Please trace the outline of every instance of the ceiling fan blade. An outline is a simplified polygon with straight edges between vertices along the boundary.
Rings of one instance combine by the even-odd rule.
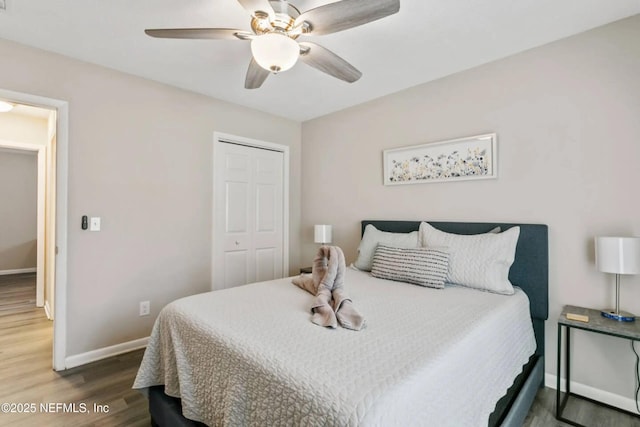
[[[253,17],[260,18],[265,18],[264,14],[265,14],[272,18],[275,16],[275,13],[269,1],[270,0],[237,0]],[[262,14],[257,12],[265,12]]]
[[[260,87],[269,75],[271,73],[260,66],[259,66],[257,62],[252,58],[247,71],[245,82],[245,89],[256,89]]]
[[[297,26],[307,22],[310,27],[307,31],[316,35],[329,34],[347,29],[380,19],[398,12],[400,7],[400,0],[342,0],[312,9],[305,12],[296,19],[295,24]]]
[[[362,73],[346,61],[327,49],[314,43],[308,42],[300,42],[299,45],[301,46],[300,59],[307,64],[315,68],[332,76],[347,82],[352,83],[358,80],[362,75]]]
[[[184,39],[227,39],[236,40],[238,39],[245,40],[255,35],[244,30],[224,28],[175,28],[173,29],[146,29],[145,32],[148,36],[159,38]]]

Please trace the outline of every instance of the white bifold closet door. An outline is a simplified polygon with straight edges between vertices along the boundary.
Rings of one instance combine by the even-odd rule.
[[[283,277],[283,214],[284,156],[282,152],[231,143],[221,143],[215,159],[214,180],[214,242],[213,289],[222,289],[254,282]]]

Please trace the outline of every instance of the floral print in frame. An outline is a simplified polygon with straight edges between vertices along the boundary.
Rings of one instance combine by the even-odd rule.
[[[497,168],[496,133],[438,142],[387,150],[383,151],[384,171],[384,185],[410,184],[497,178]]]

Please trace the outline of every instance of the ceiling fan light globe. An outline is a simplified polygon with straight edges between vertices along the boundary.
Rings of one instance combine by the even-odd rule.
[[[286,35],[278,33],[270,33],[253,38],[251,44],[251,48],[254,59],[262,68],[275,73],[285,71],[294,66],[299,56],[300,48],[297,42]]]
[[[12,110],[14,106],[11,103],[3,101],[0,100],[0,112],[8,112]]]

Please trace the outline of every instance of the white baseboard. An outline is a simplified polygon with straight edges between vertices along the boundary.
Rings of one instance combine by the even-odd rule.
[[[625,397],[576,382],[571,381],[571,392],[578,394],[603,403],[634,413],[638,413],[634,399]],[[557,387],[557,376],[552,374],[546,373],[545,376],[545,386],[555,390]],[[562,391],[566,391],[566,380],[562,378],[560,386]]]
[[[52,315],[51,312],[50,306],[48,301],[49,300],[45,301],[44,307],[45,313],[48,319],[50,320],[54,320]]]
[[[0,275],[9,275],[16,274],[29,273],[33,273],[37,272],[37,270],[34,266],[33,268],[12,269],[6,270],[0,270]]]
[[[147,347],[149,337],[146,337],[115,345],[94,350],[88,352],[65,357],[65,368],[68,369],[87,364],[93,362],[143,348]]]

